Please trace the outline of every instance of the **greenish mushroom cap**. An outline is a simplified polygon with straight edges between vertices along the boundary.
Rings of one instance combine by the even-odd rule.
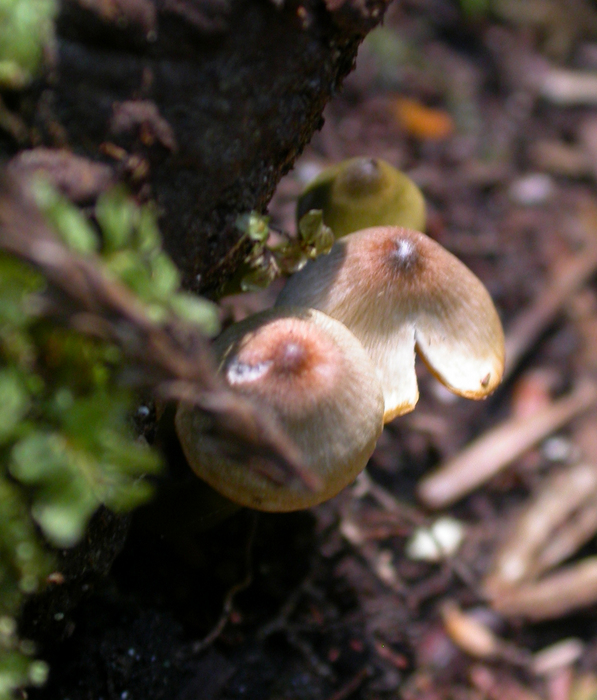
[[[297,204],[297,222],[310,210],[322,210],[324,223],[332,229],[336,238],[340,238],[348,234],[368,227],[384,225],[402,226],[406,228],[424,231],[426,218],[424,198],[420,190],[410,178],[383,160],[358,156],[325,169],[307,186]]]

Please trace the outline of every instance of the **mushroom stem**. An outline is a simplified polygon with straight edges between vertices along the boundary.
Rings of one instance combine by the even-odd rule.
[[[440,509],[457,501],[491,478],[538,442],[576,416],[591,408],[597,401],[597,385],[589,380],[585,380],[572,392],[524,421],[516,417],[509,419],[490,430],[474,441],[453,458],[442,465],[434,472],[419,483],[418,495],[426,506],[433,509]]]

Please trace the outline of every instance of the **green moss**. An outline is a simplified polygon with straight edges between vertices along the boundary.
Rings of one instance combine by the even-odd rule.
[[[222,296],[244,292],[258,291],[268,287],[278,276],[292,274],[305,265],[307,261],[329,251],[334,241],[333,232],[324,224],[321,211],[310,211],[299,221],[297,237],[291,237],[285,234],[272,234],[269,225],[269,218],[255,212],[239,215],[235,226],[252,242],[252,248],[235,275],[222,292]]]
[[[93,513],[102,504],[116,511],[128,511],[149,498],[151,490],[145,476],[159,469],[161,456],[134,436],[129,419],[137,404],[134,390],[121,383],[126,360],[118,347],[58,325],[42,314],[45,279],[12,256],[0,254],[0,476],[0,700],[8,700],[16,687],[44,682],[46,665],[32,659],[34,645],[18,638],[15,621],[25,596],[41,589],[55,562],[45,542],[57,547],[70,547],[79,542]],[[59,237],[71,248],[92,258],[103,271],[124,283],[158,322],[174,314],[209,335],[218,331],[216,308],[208,302],[180,291],[178,271],[163,251],[152,207],[139,207],[124,189],[116,188],[102,197],[96,206],[95,219],[87,217],[45,183],[36,183],[36,200]]]

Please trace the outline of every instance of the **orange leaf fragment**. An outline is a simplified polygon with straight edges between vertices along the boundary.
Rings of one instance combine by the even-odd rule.
[[[450,115],[444,110],[427,107],[417,100],[399,96],[391,101],[391,107],[394,117],[400,126],[412,136],[421,140],[442,140],[450,136],[454,131],[454,122]]]

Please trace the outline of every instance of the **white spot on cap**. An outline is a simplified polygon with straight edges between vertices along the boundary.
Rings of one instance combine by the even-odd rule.
[[[413,242],[405,238],[399,238],[395,243],[394,249],[391,254],[392,260],[398,270],[408,270],[414,266],[418,258],[418,254],[417,249]]]
[[[254,382],[264,376],[269,370],[273,363],[270,361],[261,362],[256,364],[249,364],[238,361],[233,361],[227,369],[226,374],[228,382],[232,385]]]

